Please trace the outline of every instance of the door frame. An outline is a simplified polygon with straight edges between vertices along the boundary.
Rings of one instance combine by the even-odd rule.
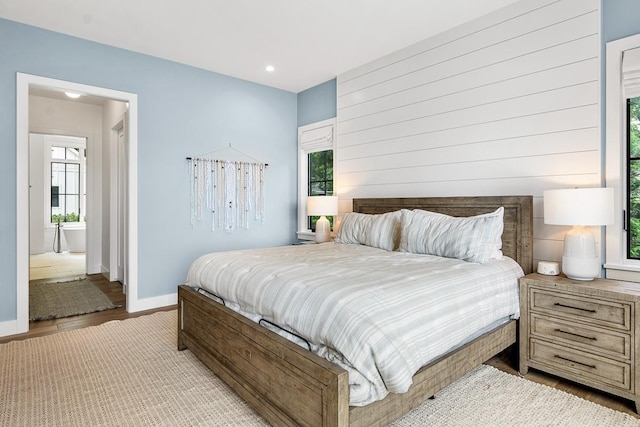
[[[121,188],[120,177],[123,172],[122,167],[126,168],[126,161],[122,164],[120,156],[120,130],[124,133],[125,153],[128,147],[128,118],[126,112],[121,118],[111,129],[111,138],[109,142],[110,158],[111,158],[109,175],[110,183],[110,237],[109,272],[109,280],[114,281],[119,280],[123,285],[123,292],[127,293],[128,284],[126,267],[121,271],[120,263],[121,255],[126,257],[126,249],[122,246],[126,245],[126,237],[121,239],[121,227],[125,233],[127,233],[123,216],[123,209],[126,209],[126,203],[121,206],[120,189]]]
[[[129,179],[127,189],[129,202],[127,212],[129,235],[127,253],[128,279],[129,278],[126,308],[129,313],[141,310],[138,298],[138,213],[137,181],[138,105],[136,94],[21,73],[16,73],[16,220],[16,256],[17,260],[16,271],[16,304],[17,314],[15,334],[27,332],[29,328],[28,292],[29,280],[29,215],[25,215],[29,210],[29,91],[30,85],[46,87],[62,91],[67,90],[122,101],[128,103],[129,125],[128,129],[129,155],[127,169]]]

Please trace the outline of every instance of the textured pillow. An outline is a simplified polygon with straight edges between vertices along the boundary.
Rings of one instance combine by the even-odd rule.
[[[388,213],[376,215],[357,213],[347,213],[343,218],[336,236],[333,242],[347,244],[359,244],[391,251],[395,250],[399,244],[401,220],[401,211],[397,211]]]
[[[504,208],[500,207],[494,212],[471,217],[456,217],[425,211],[417,210],[405,212],[401,234],[400,249],[402,251],[420,254],[427,254],[459,259],[471,262],[486,263],[490,258],[501,258],[501,238],[503,230],[503,222]]]

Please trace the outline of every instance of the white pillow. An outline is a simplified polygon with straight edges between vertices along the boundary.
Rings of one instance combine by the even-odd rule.
[[[408,211],[404,213],[400,245],[400,251],[421,254],[427,254],[459,259],[471,262],[484,263],[493,258],[502,258],[501,252],[504,208],[500,207],[495,212],[469,217],[452,217],[447,215],[421,210]]]
[[[502,231],[501,231],[497,236],[492,252],[489,259],[503,259],[502,244]],[[477,215],[472,218],[483,217],[490,217],[498,215],[502,215],[502,221],[503,219],[504,208],[500,206],[500,208],[493,212]],[[431,215],[452,218],[456,218],[454,217],[440,213],[423,210],[414,210],[425,215]],[[406,210],[409,215],[413,211]],[[502,225],[504,226],[504,222]]]
[[[346,244],[360,244],[390,251],[395,250],[398,246],[400,237],[401,217],[401,211],[396,211],[388,213],[376,215],[357,213],[349,213],[345,214],[342,220],[334,242]]]

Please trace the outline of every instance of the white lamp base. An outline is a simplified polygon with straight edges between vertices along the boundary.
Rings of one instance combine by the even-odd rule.
[[[584,227],[574,225],[573,229],[566,234],[564,242],[564,254],[562,260],[562,270],[565,275],[570,278],[576,280],[590,281],[599,276],[600,272],[600,265],[597,254],[595,240],[592,234]]]
[[[330,223],[326,216],[322,215],[317,221],[316,224],[315,235],[316,243],[322,243],[330,241],[331,237]]]

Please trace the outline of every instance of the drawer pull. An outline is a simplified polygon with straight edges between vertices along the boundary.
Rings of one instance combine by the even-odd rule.
[[[594,369],[596,369],[596,366],[575,361],[558,355],[554,355],[554,357],[562,360],[577,364]]]
[[[554,303],[555,306],[558,306],[583,311],[592,313],[596,313],[596,310],[588,309],[581,308],[563,304],[559,303]]]
[[[592,337],[586,336],[579,334],[566,331],[556,328],[555,331],[560,333],[567,334],[579,337],[590,340],[594,341],[598,341],[596,337]]]

